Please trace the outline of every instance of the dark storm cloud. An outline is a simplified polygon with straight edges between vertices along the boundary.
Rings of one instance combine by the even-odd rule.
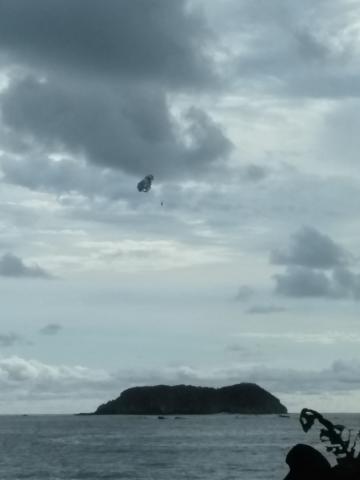
[[[36,264],[27,266],[22,259],[10,253],[5,253],[0,259],[0,276],[8,277],[45,278],[51,278],[50,274]]]
[[[186,0],[169,1],[165,0],[109,0],[100,3],[96,0],[79,0],[70,3],[59,0],[0,0],[0,49],[7,54],[18,63],[32,66],[35,65],[56,70],[62,74],[65,67],[92,74],[96,73],[134,77],[164,82],[168,84],[186,86],[208,83],[213,79],[211,63],[204,53],[207,44],[212,38],[203,18],[188,9]]]
[[[83,155],[95,164],[105,167],[117,168],[130,173],[140,175],[151,171],[156,177],[181,172],[189,176],[225,157],[231,151],[231,144],[217,124],[203,111],[194,107],[189,109],[180,120],[173,117],[169,110],[164,92],[158,89],[125,85],[109,92],[105,86],[82,85],[70,82],[41,82],[32,77],[28,77],[13,83],[4,93],[0,101],[5,125],[25,138],[53,150],[63,150]]]
[[[103,168],[117,169],[135,176],[153,173],[156,179],[182,174],[189,178],[224,159],[233,147],[220,127],[200,108],[188,106],[174,117],[169,93],[183,91],[192,92],[215,85],[214,64],[209,53],[217,41],[206,24],[205,18],[190,8],[186,0],[171,2],[160,0],[108,0],[103,6],[94,0],[79,0],[69,5],[59,0],[37,0],[33,2],[0,0],[0,52],[10,68],[9,85],[1,94],[0,103],[4,131],[7,135],[8,151],[23,155],[32,149],[44,157],[51,151],[63,152],[80,157]],[[66,182],[69,187],[78,181],[80,186],[74,190],[81,190],[82,178],[69,179],[64,164],[57,167],[43,161],[44,169],[41,182],[25,167],[27,177],[8,165],[6,180],[33,188],[44,188],[46,183],[54,190]],[[49,185],[58,181],[60,185]]]
[[[271,254],[271,259],[272,263],[282,265],[290,265],[313,268],[326,269],[345,265],[350,257],[345,250],[334,242],[331,238],[310,227],[305,227],[292,235],[290,245],[287,250],[274,250]]]
[[[56,323],[51,323],[47,325],[40,329],[40,333],[44,335],[51,336],[56,335],[61,331],[63,327],[60,325]]]

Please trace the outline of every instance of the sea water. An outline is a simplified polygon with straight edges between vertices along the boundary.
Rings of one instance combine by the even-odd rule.
[[[319,428],[315,426],[308,434],[302,432],[297,415],[293,414],[288,418],[271,415],[262,416],[236,415],[184,416],[180,418],[169,416],[163,419],[151,416],[0,416],[0,480],[43,480],[117,479],[130,480],[134,479],[145,480],[282,480],[288,470],[284,459],[290,447],[297,443],[308,443],[323,450],[319,437]],[[328,419],[360,429],[360,415],[328,415]]]

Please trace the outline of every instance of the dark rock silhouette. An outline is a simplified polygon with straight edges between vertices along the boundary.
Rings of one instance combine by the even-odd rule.
[[[232,413],[249,414],[276,414],[287,413],[286,407],[274,396],[256,384],[248,383],[241,383],[236,385],[219,388],[199,387],[182,385],[172,386],[163,385],[136,387],[124,390],[118,398],[98,407],[95,414],[136,414],[159,415],[200,414]]]
[[[304,479],[323,480],[327,480],[331,472],[331,466],[327,459],[319,452],[311,446],[303,444],[297,444],[287,453],[286,462],[289,465],[290,471],[284,480],[300,480]]]
[[[303,409],[300,415],[300,422],[303,429],[307,433],[317,420],[322,426],[320,433],[320,440],[325,444],[327,452],[335,454],[337,464],[332,469],[327,459],[319,452],[312,447],[301,444],[295,445],[289,452],[286,458],[290,471],[284,480],[300,480],[304,479],[321,480],[360,480],[360,431],[354,433],[343,425],[334,424],[315,410],[307,409]]]

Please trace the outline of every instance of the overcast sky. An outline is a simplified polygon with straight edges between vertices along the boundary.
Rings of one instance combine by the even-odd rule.
[[[134,384],[177,383],[220,386],[250,380],[273,392],[293,412],[305,407],[329,411],[358,411],[360,402],[360,235],[359,212],[360,186],[359,160],[360,142],[360,5],[354,0],[106,0],[0,0],[0,413],[60,413],[90,411]],[[136,183],[151,172],[155,179],[150,193],[138,193]]]

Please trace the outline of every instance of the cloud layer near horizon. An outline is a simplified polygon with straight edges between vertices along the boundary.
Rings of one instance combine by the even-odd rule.
[[[72,401],[75,409],[82,410],[82,401],[86,405],[92,401],[94,410],[98,405],[95,401],[106,401],[118,396],[122,390],[138,385],[171,384],[169,385],[184,384],[219,387],[244,382],[253,382],[261,385],[277,396],[287,395],[295,395],[300,392],[308,395],[321,394],[326,395],[330,393],[335,395],[346,391],[360,392],[359,374],[360,365],[337,361],[327,368],[320,370],[275,369],[263,365],[251,368],[236,365],[217,369],[198,369],[186,366],[168,367],[157,370],[121,370],[111,373],[104,370],[98,370],[77,366],[61,365],[57,366],[18,357],[8,357],[0,359],[0,383],[3,393],[2,403],[6,411],[6,402],[15,392],[19,400],[23,402],[24,411],[31,411],[31,407],[26,407],[26,403],[29,399],[37,402],[36,409],[50,401]]]

